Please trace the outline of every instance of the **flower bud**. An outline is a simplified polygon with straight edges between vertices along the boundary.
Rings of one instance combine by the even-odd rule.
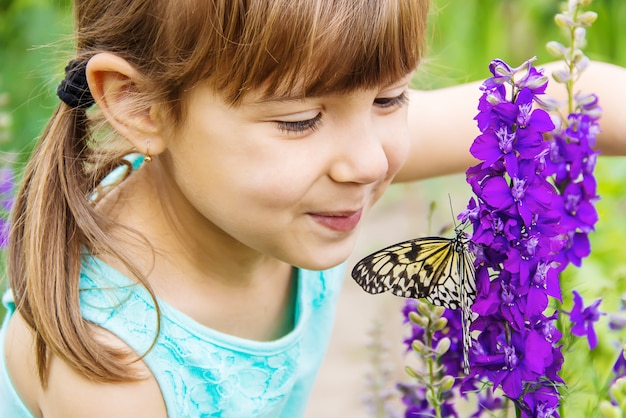
[[[575,22],[573,20],[569,15],[563,13],[559,13],[555,15],[555,22],[559,28],[564,29],[565,29],[576,26]]]
[[[570,60],[575,64],[579,62],[583,59],[584,55],[581,49],[574,49],[571,55]]]
[[[532,90],[534,90],[538,89],[548,83],[548,77],[543,75],[544,74],[535,74],[534,76],[526,77],[523,81],[520,86],[523,87],[527,87],[531,89]]]
[[[581,73],[587,69],[590,63],[590,59],[587,56],[583,55],[581,59],[575,64],[576,70],[580,73]]]
[[[583,27],[579,27],[575,29],[574,34],[574,48],[581,49],[585,48],[586,44],[587,44],[586,37],[586,29]]]
[[[556,41],[551,41],[546,44],[546,46],[547,52],[552,56],[556,58],[562,58],[565,56],[567,49],[565,46],[560,43]]]
[[[488,94],[486,97],[487,102],[490,104],[494,106],[498,104],[502,103],[502,101],[498,95],[492,94]]]
[[[577,22],[581,25],[587,27],[592,25],[597,19],[597,13],[592,11],[586,11],[578,16],[577,18]]]
[[[553,71],[552,75],[555,81],[559,83],[565,83],[569,81],[572,77],[572,75],[566,70],[558,70],[554,72]]]
[[[412,345],[413,350],[420,354],[425,356],[429,354],[431,350],[425,346],[422,342],[418,340],[413,340]]]
[[[584,94],[580,93],[574,96],[575,102],[583,109],[592,109],[598,105],[598,97],[592,93],[588,93]]]
[[[500,59],[495,59],[491,61],[489,66],[490,72],[496,77],[503,77],[509,79],[514,76],[514,71],[507,63]]]
[[[433,319],[437,319],[443,316],[445,312],[445,308],[440,306],[435,306],[432,312],[432,317]]]
[[[438,343],[435,349],[435,352],[440,356],[446,353],[449,349],[451,345],[451,341],[448,337],[441,339]]]
[[[622,415],[616,406],[612,405],[609,401],[604,400],[600,402],[599,407],[599,411],[602,417],[605,418],[622,418]]]
[[[584,111],[583,113],[588,116],[592,119],[596,120],[600,118],[602,115],[602,109],[598,106],[588,110],[583,109]]]
[[[443,317],[442,317],[438,319],[437,319],[433,325],[432,328],[434,331],[438,331],[442,330],[447,326],[448,322],[447,318]]]
[[[620,404],[626,401],[626,377],[623,377],[616,380],[611,386],[609,390],[614,399]]]
[[[406,366],[405,368],[405,372],[411,377],[414,378],[418,378],[420,377],[417,371],[416,371],[412,368],[410,366]]]
[[[453,386],[455,382],[455,381],[454,377],[447,375],[441,379],[439,386],[440,386],[440,391],[443,392],[450,390]]]
[[[0,129],[5,128],[9,128],[12,124],[12,119],[10,113],[0,112]]]
[[[427,390],[426,393],[426,399],[429,405],[436,405],[440,404],[440,401],[437,399],[435,397],[432,392],[433,391]]]
[[[553,98],[551,97],[545,96],[540,98],[536,96],[535,100],[539,106],[548,112],[552,112],[560,108],[564,103]]]
[[[431,311],[432,309],[430,304],[420,302],[420,303],[417,304],[417,310],[422,316],[426,317],[430,317]]]
[[[414,324],[422,328],[425,328],[427,324],[427,319],[415,312],[410,312],[408,316],[410,321]]]

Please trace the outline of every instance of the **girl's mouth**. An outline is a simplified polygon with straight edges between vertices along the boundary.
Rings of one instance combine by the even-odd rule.
[[[315,222],[332,230],[340,232],[348,232],[356,228],[361,218],[362,213],[362,209],[354,211],[345,211],[327,212],[309,213],[309,215]]]

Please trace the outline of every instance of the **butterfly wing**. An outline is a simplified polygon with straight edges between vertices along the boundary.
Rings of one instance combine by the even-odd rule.
[[[426,298],[438,287],[439,277],[446,268],[446,263],[453,249],[453,240],[439,237],[424,237],[410,240],[390,246],[367,256],[358,263],[352,271],[352,277],[368,293],[376,294],[388,291],[400,297],[417,298]],[[443,289],[442,294],[448,291]]]
[[[463,368],[466,375],[469,375],[470,366],[469,361],[469,352],[472,346],[472,342],[470,328],[472,320],[472,311],[471,307],[476,296],[475,272],[474,261],[475,257],[472,253],[466,250],[466,245],[461,241],[459,236],[457,236],[458,243],[462,246],[459,256],[460,260],[458,264],[459,274],[461,278],[460,287],[461,318],[463,338]]]
[[[366,291],[373,294],[389,291],[398,296],[412,298],[425,298],[432,304],[454,310],[461,308],[461,313],[463,340],[463,366],[465,373],[469,374],[469,352],[471,345],[470,327],[472,316],[471,306],[476,296],[474,257],[467,249],[467,243],[462,232],[458,231],[456,237],[451,239],[436,237],[417,238],[387,247],[364,258],[353,268],[352,277]]]

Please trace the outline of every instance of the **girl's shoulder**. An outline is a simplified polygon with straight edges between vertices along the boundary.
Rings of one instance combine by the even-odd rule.
[[[88,379],[57,357],[53,356],[51,360],[48,386],[43,394],[41,404],[45,409],[45,416],[75,418],[90,416],[97,416],[123,418],[146,417],[164,418],[168,415],[158,383],[144,362],[140,360],[128,365],[132,368],[136,368],[137,373],[144,378],[131,382],[103,383]],[[128,348],[119,338],[106,331],[96,327],[95,329],[99,339],[103,340],[106,344],[123,348]]]
[[[16,312],[11,317],[7,325],[4,344],[5,362],[10,382],[21,401],[24,405],[15,405],[15,408],[24,409],[24,417],[28,416],[27,409],[33,417],[57,417],[114,416],[118,418],[133,417],[167,417],[166,411],[158,385],[143,361],[134,362],[130,367],[136,367],[138,374],[146,378],[135,382],[110,384],[87,379],[62,360],[51,354],[48,380],[45,389],[41,384],[37,371],[34,348],[35,344],[34,334],[20,314]],[[113,346],[120,346],[125,344],[112,334],[99,328],[94,328],[98,338]]]
[[[41,413],[38,404],[38,400],[41,387],[36,369],[36,362],[34,356],[34,334],[20,314],[9,310],[3,329],[4,339],[0,339],[0,343],[4,344],[0,352],[4,351],[1,368],[7,374],[2,376],[3,382],[3,399],[11,405],[3,405],[12,408],[12,413],[21,409],[25,415],[27,409],[34,417],[40,417]],[[19,399],[13,395],[19,395]],[[23,405],[18,404],[20,400]]]

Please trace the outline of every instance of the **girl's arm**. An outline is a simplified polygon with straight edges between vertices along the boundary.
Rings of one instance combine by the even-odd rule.
[[[409,181],[449,174],[463,172],[476,162],[469,152],[470,145],[479,132],[473,119],[477,112],[478,100],[481,94],[479,88],[481,81],[447,88],[429,91],[411,91],[409,110],[409,128],[411,136],[411,146],[407,161],[394,181]],[[626,155],[626,112],[623,108],[626,97],[626,69],[612,64],[593,62],[582,75],[575,87],[576,91],[597,94],[603,112],[600,124],[602,132],[598,137],[598,149],[605,155]],[[545,68],[545,73],[550,79],[547,95],[563,100],[566,96],[565,86],[552,80],[551,73],[564,65],[559,62],[536,66]]]

